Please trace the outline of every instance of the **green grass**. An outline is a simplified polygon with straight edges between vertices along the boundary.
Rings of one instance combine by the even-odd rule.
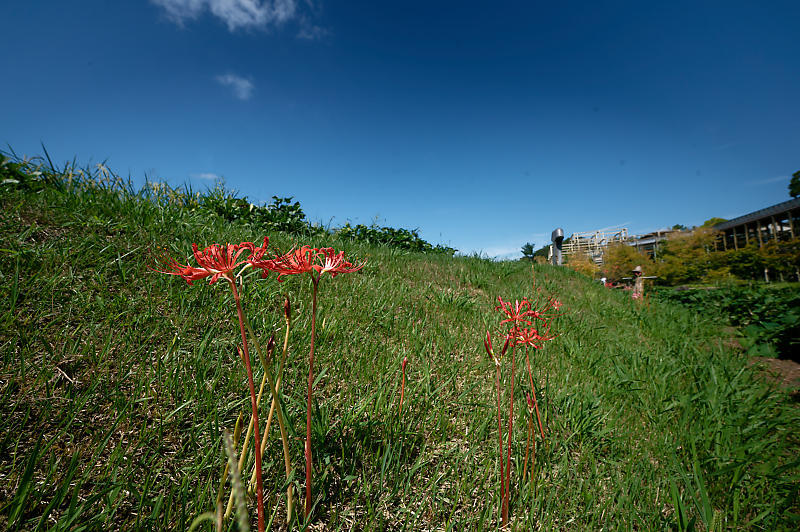
[[[150,250],[165,249],[178,257],[188,257],[191,243],[258,241],[264,233],[252,224],[227,223],[162,196],[149,197],[108,182],[104,186],[59,178],[60,187],[0,187],[0,528],[12,530],[186,530],[197,516],[213,510],[217,484],[226,459],[221,436],[249,406],[244,370],[236,354],[239,331],[231,297],[224,286],[185,282],[149,271]],[[798,405],[787,392],[771,386],[740,352],[732,351],[721,326],[676,305],[653,303],[648,309],[567,270],[536,266],[538,288],[561,299],[566,311],[554,326],[561,335],[533,358],[548,432],[548,445],[538,449],[532,484],[517,484],[525,454],[524,372],[518,371],[510,520],[520,529],[796,529],[799,525]],[[313,438],[316,498],[313,522],[328,529],[496,529],[500,499],[493,370],[482,347],[483,334],[500,319],[492,310],[497,296],[513,299],[532,294],[530,264],[409,252],[321,236],[301,243],[332,246],[369,261],[363,271],[321,281]],[[307,278],[259,279],[254,272],[244,285],[244,308],[263,340],[282,326],[282,295],[288,292],[295,308],[283,400],[295,466],[294,481],[301,487],[311,286]],[[264,455],[266,514],[282,521],[285,487],[280,441],[275,430]],[[409,358],[403,417],[398,419],[400,363]],[[271,245],[285,250],[300,237],[270,233]]]

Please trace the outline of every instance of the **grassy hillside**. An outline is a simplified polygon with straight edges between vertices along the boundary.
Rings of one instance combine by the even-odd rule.
[[[232,223],[186,207],[168,196],[136,193],[111,180],[100,183],[46,172],[40,184],[4,183],[0,193],[0,523],[11,530],[186,529],[197,515],[213,509],[225,456],[220,442],[223,427],[232,431],[239,412],[249,412],[245,373],[235,351],[240,338],[231,295],[222,285],[194,284],[147,270],[160,249],[188,259],[191,245],[260,240],[264,229],[247,222]],[[538,447],[532,483],[519,483],[526,449],[525,374],[518,364],[510,516],[515,527],[538,529],[796,529],[799,523],[798,406],[787,392],[773,387],[729,342],[719,325],[667,302],[641,306],[572,272],[542,265],[535,268],[536,288],[565,304],[553,327],[561,335],[536,354],[534,361],[548,441]],[[270,246],[286,251],[292,244],[331,245],[369,263],[361,272],[321,281],[314,421],[315,504],[313,529],[495,529],[498,520],[499,484],[494,369],[482,347],[485,330],[498,324],[495,301],[533,295],[531,264],[408,252],[321,235],[305,237],[270,232]],[[283,398],[298,487],[304,482],[305,383],[308,367],[310,282],[304,277],[259,279],[254,271],[244,282],[244,308],[264,341],[274,331],[283,335],[282,295],[291,297],[294,316]],[[280,441],[275,431],[264,455],[267,513],[281,522],[285,482]],[[409,357],[403,416],[397,416],[402,358]]]

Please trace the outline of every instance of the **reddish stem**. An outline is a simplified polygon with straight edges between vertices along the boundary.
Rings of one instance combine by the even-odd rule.
[[[404,397],[404,393],[406,374],[405,365],[406,367],[406,360],[404,359],[402,366],[402,373],[401,390],[401,394],[399,406],[399,415],[402,415],[402,410]]]
[[[496,368],[497,408],[498,406],[498,427],[500,468],[501,490],[501,510],[502,516],[501,527],[507,525],[508,513],[505,503],[505,484],[504,463],[503,442],[501,416],[501,403],[500,380],[500,367],[497,363]]]
[[[309,360],[309,370],[307,396],[307,426],[305,447],[306,469],[306,483],[305,516],[307,520],[310,513],[312,505],[311,493],[312,475],[311,433],[313,374],[314,355],[315,329],[317,306],[317,292],[319,277],[314,277],[312,272],[312,282],[313,286],[312,305],[311,338]]]
[[[260,441],[257,402],[253,376],[246,337],[244,322],[244,317],[239,295],[234,278],[228,278],[235,299],[243,344],[244,360],[248,378],[248,382],[250,393],[254,429],[256,473],[257,489],[258,527],[260,532],[265,532],[265,527],[262,476],[261,454],[258,442]]]
[[[515,345],[512,344],[512,355],[511,378],[510,401],[510,410],[508,428],[508,440],[506,452],[507,453],[506,472],[506,480],[505,487],[506,491],[504,505],[505,503],[505,511],[507,515],[510,499],[510,464],[512,449],[513,414],[514,404],[514,385],[515,363]]]
[[[535,387],[533,382],[531,366],[529,358],[529,353],[526,345],[526,358],[527,366],[529,374],[530,386],[532,391],[534,404],[541,436],[544,443],[544,437],[543,428],[540,415]]]

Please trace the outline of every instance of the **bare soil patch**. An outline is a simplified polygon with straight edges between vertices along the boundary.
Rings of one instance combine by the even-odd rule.
[[[800,392],[800,363],[790,360],[765,357],[753,357],[752,364],[756,364],[760,365],[765,369],[764,374],[773,382],[779,383],[782,386],[789,389],[794,392]]]

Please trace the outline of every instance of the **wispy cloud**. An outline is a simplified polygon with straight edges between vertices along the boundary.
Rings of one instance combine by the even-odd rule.
[[[191,179],[192,178],[206,180],[218,180],[222,177],[217,174],[209,172],[203,172],[199,173],[190,174]]]
[[[271,25],[277,25],[296,17],[296,0],[151,0],[151,2],[163,8],[167,17],[178,25],[184,25],[186,21],[194,20],[207,11],[224,22],[231,32],[241,28],[250,29],[264,29]]]
[[[250,99],[255,88],[253,83],[249,80],[243,77],[228,73],[230,74],[220,75],[215,78],[217,82],[224,86],[229,87],[232,91],[235,97],[244,101]]]
[[[330,31],[320,26],[313,24],[303,17],[300,24],[300,29],[297,34],[297,38],[312,41],[319,41],[330,35]]]
[[[535,249],[538,249],[545,245],[549,244],[549,234],[539,233],[523,234],[519,237],[510,238],[506,237],[496,240],[490,245],[482,249],[466,251],[464,254],[469,255],[476,252],[484,256],[497,260],[522,258],[522,253],[521,248],[525,243],[533,241]]]
[[[780,182],[787,182],[790,178],[786,175],[781,175],[783,176],[778,176],[770,178],[750,181],[746,184],[754,186],[770,184]]]
[[[505,259],[520,258],[522,254],[521,250],[522,244],[514,246],[500,246],[490,247],[484,250],[483,249],[483,254],[491,258],[498,259]]]

